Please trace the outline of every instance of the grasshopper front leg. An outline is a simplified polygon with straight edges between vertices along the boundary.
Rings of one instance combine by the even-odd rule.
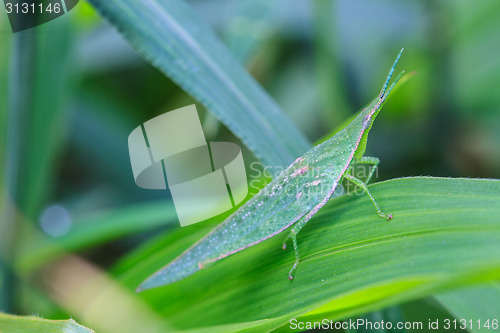
[[[370,172],[368,176],[364,182],[367,185],[375,172],[380,162],[380,160],[376,157],[363,156],[361,159],[355,162],[357,164],[367,164],[372,166]]]
[[[376,209],[379,216],[385,218],[389,221],[393,218],[392,214],[387,214],[383,212],[382,212],[377,203],[372,195],[369,191],[365,183],[361,180],[355,177],[350,174],[346,173],[344,176],[344,178],[350,181],[355,185],[361,188],[369,197]]]

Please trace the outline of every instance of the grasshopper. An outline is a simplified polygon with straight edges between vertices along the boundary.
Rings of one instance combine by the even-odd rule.
[[[303,227],[328,201],[341,181],[346,180],[361,188],[369,196],[379,216],[391,220],[393,215],[382,212],[366,185],[371,178],[379,163],[379,158],[364,156],[368,134],[374,121],[387,97],[405,72],[403,71],[397,76],[393,83],[388,86],[403,49],[401,49],[388,74],[379,95],[365,108],[342,130],[326,141],[316,146],[296,160],[258,193],[207,235],[189,248],[176,259],[149,277],[138,287],[137,291],[148,289],[176,282],[204,268],[209,264],[270,238],[291,227],[290,231],[283,244],[284,250],[288,239],[291,239],[295,252],[295,261],[288,275],[289,279],[293,279],[300,259],[297,241],[297,235]],[[371,165],[371,169],[366,180],[362,181],[352,174],[353,164],[364,164]]]

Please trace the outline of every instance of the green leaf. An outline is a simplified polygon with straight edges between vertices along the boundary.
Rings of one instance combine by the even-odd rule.
[[[167,227],[178,221],[173,203],[161,200],[158,202],[142,203],[121,208],[100,212],[73,222],[74,227],[66,234],[58,238],[53,238],[35,231],[32,236],[27,238],[15,265],[22,270],[32,270],[65,253],[77,251],[122,237],[152,229],[156,227]]]
[[[500,283],[491,283],[486,285],[435,295],[435,299],[442,305],[458,320],[466,320],[468,325],[467,330],[472,333],[494,331],[496,330],[491,328],[492,320],[496,320],[499,325],[500,318],[498,318],[500,306]],[[483,326],[489,322],[490,328]],[[468,322],[472,319],[472,324]]]
[[[384,322],[384,328],[379,328],[371,327],[367,324],[365,327],[361,327],[357,329],[348,329],[347,332],[350,333],[403,333],[407,332],[404,328],[400,329],[397,328],[397,324],[405,322],[403,314],[399,307],[391,307],[380,311],[376,311],[362,316],[359,318],[365,320],[366,323],[371,323],[375,326],[377,324]],[[391,325],[391,329],[388,328],[388,324]]]
[[[20,58],[17,63],[13,58],[11,65],[10,99],[8,124],[12,131],[10,140],[18,145],[10,151],[9,158],[14,159],[16,164],[16,202],[24,214],[31,218],[36,218],[40,208],[50,193],[53,185],[52,180],[55,161],[64,141],[67,117],[69,109],[66,104],[72,84],[72,78],[70,66],[70,57],[72,46],[72,29],[64,19],[55,21],[57,32],[52,34],[42,33],[38,34],[31,30],[24,31],[14,35],[18,52],[31,52],[29,58]],[[19,136],[16,140],[15,135]]]
[[[0,212],[0,253],[8,266],[16,252],[20,215],[34,221],[37,216],[40,208],[49,196],[52,184],[50,179],[57,154],[61,146],[61,135],[64,131],[64,122],[67,109],[63,107],[65,96],[71,82],[68,68],[71,40],[71,30],[68,26],[66,19],[53,21],[58,29],[56,34],[39,34],[31,29],[12,34],[11,51],[9,62],[7,112],[6,121],[7,131],[2,133],[7,139],[5,150],[5,170],[2,174],[8,196],[4,196]],[[8,273],[4,279],[5,286],[0,297],[8,300],[13,278]],[[13,303],[14,300],[0,302]],[[52,84],[45,84],[47,79]]]
[[[300,317],[302,321],[326,318],[334,320],[355,316],[395,304],[476,282],[500,278],[500,181],[492,180],[416,177],[391,180],[371,185],[370,189],[382,209],[395,215],[391,222],[378,218],[367,196],[344,195],[331,200],[305,227],[298,237],[302,259],[293,281],[287,280],[287,274],[294,260],[293,252],[280,250],[284,235],[275,237],[227,258],[215,265],[174,284],[140,293],[178,328],[200,328],[208,326],[231,325],[231,332],[251,328],[257,331],[272,329],[287,324],[290,319]],[[173,259],[195,241],[206,234],[211,226],[195,225],[170,234],[154,244],[151,252],[141,249],[143,255],[124,262],[115,272],[125,285],[133,290],[147,277]]]
[[[5,238],[10,227],[4,222],[7,216],[6,207],[7,203],[6,178],[2,175],[6,175],[7,127],[7,112],[0,112],[0,176],[0,204],[0,253],[3,257],[3,252],[9,250]],[[0,52],[0,110],[7,110],[8,83],[9,61],[9,52]],[[10,306],[10,293],[5,287],[10,283],[11,275],[7,266],[4,262],[4,257],[0,259],[0,309],[8,309]],[[0,43],[5,50],[10,49],[10,34],[4,33],[0,35]],[[0,20],[0,29],[8,29],[6,20]]]
[[[162,1],[154,0],[139,1],[133,0],[89,0],[91,4],[116,27],[134,48],[148,61],[168,76],[180,86],[207,107],[266,164],[275,166],[280,165],[287,165],[309,148],[309,144],[302,134],[283,113],[277,105],[244,69],[243,67],[203,22],[203,18],[198,18],[184,2],[177,0]]]
[[[0,332],[11,333],[29,333],[33,332],[54,333],[90,333],[94,331],[79,324],[72,319],[66,320],[49,320],[33,316],[18,316],[0,313]]]

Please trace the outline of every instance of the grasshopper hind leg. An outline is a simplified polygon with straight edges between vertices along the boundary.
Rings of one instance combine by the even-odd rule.
[[[327,195],[323,197],[320,203],[315,206],[305,215],[296,222],[291,229],[289,235],[285,239],[282,248],[286,250],[286,242],[291,237],[294,248],[295,254],[295,262],[288,274],[289,281],[294,279],[294,274],[300,262],[300,257],[297,240],[297,236],[300,231],[309,220],[316,214],[318,210],[326,204],[333,193],[335,189],[335,184],[334,184],[328,191]]]
[[[292,267],[289,272],[288,277],[289,281],[290,280],[294,279],[294,273],[297,268],[299,263],[300,263],[300,256],[297,242],[296,235],[293,231],[293,228],[292,231],[290,233],[290,237],[292,240],[293,245],[294,247],[295,255],[296,259]]]
[[[389,221],[393,218],[392,214],[383,213],[372,195],[369,191],[365,183],[361,180],[349,174],[345,174],[344,177],[346,179],[353,183],[355,185],[361,188],[369,197],[376,209],[379,216],[385,218]]]
[[[292,267],[289,272],[288,277],[289,280],[293,280],[295,271],[300,263],[300,255],[298,247],[297,239],[297,235],[302,228],[308,221],[312,217],[309,213],[303,217],[298,221],[294,225],[285,239],[282,248],[286,250],[286,244],[288,239],[291,238],[294,249],[295,255],[295,261]]]

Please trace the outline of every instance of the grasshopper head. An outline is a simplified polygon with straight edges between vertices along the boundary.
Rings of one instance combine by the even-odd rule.
[[[405,71],[400,72],[391,85],[389,86],[390,81],[394,72],[396,66],[404,49],[402,48],[396,58],[387,76],[383,86],[380,92],[378,97],[365,109],[366,113],[363,118],[362,125],[364,130],[370,129],[372,125],[374,120],[378,114],[383,104],[405,72]]]
[[[396,78],[393,83],[389,87],[389,83],[394,72],[394,70],[403,51],[403,49],[401,49],[392,66],[381,90],[379,96],[372,101],[369,106],[364,109],[360,114],[363,118],[361,119],[362,133],[358,147],[355,152],[354,156],[355,160],[361,158],[364,154],[366,147],[367,137],[372,125],[374,120],[377,116],[382,106],[386,100],[389,95],[403,75],[404,71],[401,72]]]

